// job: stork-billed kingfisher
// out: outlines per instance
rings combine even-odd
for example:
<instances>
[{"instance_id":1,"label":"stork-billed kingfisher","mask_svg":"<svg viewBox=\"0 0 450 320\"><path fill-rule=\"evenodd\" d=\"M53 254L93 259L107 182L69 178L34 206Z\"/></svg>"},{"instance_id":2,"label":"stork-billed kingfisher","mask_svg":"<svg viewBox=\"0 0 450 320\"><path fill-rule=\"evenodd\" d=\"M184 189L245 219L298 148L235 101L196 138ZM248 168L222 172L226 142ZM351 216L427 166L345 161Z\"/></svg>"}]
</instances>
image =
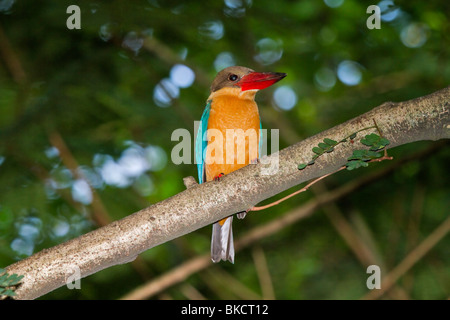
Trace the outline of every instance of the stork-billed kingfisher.
<instances>
[{"instance_id":1,"label":"stork-billed kingfisher","mask_svg":"<svg viewBox=\"0 0 450 320\"><path fill-rule=\"evenodd\" d=\"M200 183L213 180L218 180L224 175L239 169L246 165L253 163L261 156L261 123L257 105L254 99L258 90L266 88L286 77L286 73L264 72L260 73L248 68L240 66L232 66L224 69L217 74L211 86L211 93L207 100L207 104L202 116L196 140L196 159ZM234 248L232 230L232 215L213 224L211 247L211 256L213 263L222 260L234 263ZM229 136L230 129L234 132L246 133L241 140L234 134ZM245 217L246 211L236 214L241 219ZM251 132L256 138L251 140ZM238 143L245 144L240 147ZM252 149L257 151L251 153Z\"/></svg>"}]
</instances>

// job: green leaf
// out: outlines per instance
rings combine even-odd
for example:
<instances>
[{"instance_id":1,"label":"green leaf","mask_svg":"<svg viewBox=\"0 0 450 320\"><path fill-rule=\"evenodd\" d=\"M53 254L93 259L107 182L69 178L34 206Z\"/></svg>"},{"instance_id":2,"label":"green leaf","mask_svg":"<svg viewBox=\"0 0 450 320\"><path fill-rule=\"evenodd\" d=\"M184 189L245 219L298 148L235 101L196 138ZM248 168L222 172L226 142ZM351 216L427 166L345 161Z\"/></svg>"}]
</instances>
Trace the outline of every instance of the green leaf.
<instances>
[{"instance_id":1,"label":"green leaf","mask_svg":"<svg viewBox=\"0 0 450 320\"><path fill-rule=\"evenodd\" d=\"M0 294L5 295L10 297L15 296L16 296L16 294L13 290L9 289L7 289L3 291L4 292Z\"/></svg>"},{"instance_id":2,"label":"green leaf","mask_svg":"<svg viewBox=\"0 0 450 320\"><path fill-rule=\"evenodd\" d=\"M332 146L334 146L338 144L339 143L331 139L327 138L326 138L323 140L325 144Z\"/></svg>"},{"instance_id":3,"label":"green leaf","mask_svg":"<svg viewBox=\"0 0 450 320\"><path fill-rule=\"evenodd\" d=\"M350 135L349 138L353 140L354 139L356 138L357 133L354 133Z\"/></svg>"},{"instance_id":4,"label":"green leaf","mask_svg":"<svg viewBox=\"0 0 450 320\"><path fill-rule=\"evenodd\" d=\"M368 146L371 146L379 140L380 138L377 134L373 133L368 135L361 139L361 143Z\"/></svg>"},{"instance_id":5,"label":"green leaf","mask_svg":"<svg viewBox=\"0 0 450 320\"><path fill-rule=\"evenodd\" d=\"M384 148L391 143L390 142L389 140L385 138L381 138L379 142L379 145L382 147L379 149Z\"/></svg>"},{"instance_id":6,"label":"green leaf","mask_svg":"<svg viewBox=\"0 0 450 320\"><path fill-rule=\"evenodd\" d=\"M328 144L324 143L320 143L318 144L319 148L320 148L324 150L327 150L330 146Z\"/></svg>"},{"instance_id":7,"label":"green leaf","mask_svg":"<svg viewBox=\"0 0 450 320\"><path fill-rule=\"evenodd\" d=\"M6 285L2 285L7 281L8 275L6 272L5 275L4 273L1 277L0 275L0 286L4 286Z\"/></svg>"},{"instance_id":8,"label":"green leaf","mask_svg":"<svg viewBox=\"0 0 450 320\"><path fill-rule=\"evenodd\" d=\"M6 270L0 268L0 295L11 296L12 296L16 295L14 291L15 290L14 286L16 286L20 283L21 279L25 276L16 274L9 275L6 271Z\"/></svg>"},{"instance_id":9,"label":"green leaf","mask_svg":"<svg viewBox=\"0 0 450 320\"><path fill-rule=\"evenodd\" d=\"M375 151L379 150L384 148L390 143L388 139L383 138L378 135L374 133L367 135L360 141L360 142L365 145L370 147L370 150Z\"/></svg>"},{"instance_id":10,"label":"green leaf","mask_svg":"<svg viewBox=\"0 0 450 320\"><path fill-rule=\"evenodd\" d=\"M369 157L371 158L368 160L372 159L379 158L383 155L381 153L369 150L369 152L368 150L366 154L368 158Z\"/></svg>"},{"instance_id":11,"label":"green leaf","mask_svg":"<svg viewBox=\"0 0 450 320\"><path fill-rule=\"evenodd\" d=\"M364 158L366 151L367 150L353 150L352 156L351 156L346 160L362 160Z\"/></svg>"},{"instance_id":12,"label":"green leaf","mask_svg":"<svg viewBox=\"0 0 450 320\"><path fill-rule=\"evenodd\" d=\"M307 166L308 165L303 163L298 165L298 169L301 170L305 169Z\"/></svg>"},{"instance_id":13,"label":"green leaf","mask_svg":"<svg viewBox=\"0 0 450 320\"><path fill-rule=\"evenodd\" d=\"M312 151L318 155L322 155L324 152L324 150L318 147L314 147L313 146Z\"/></svg>"},{"instance_id":14,"label":"green leaf","mask_svg":"<svg viewBox=\"0 0 450 320\"><path fill-rule=\"evenodd\" d=\"M366 150L353 150L353 154L347 160L352 161L350 160L355 160L368 161L376 158L380 158L382 155L379 153L374 151Z\"/></svg>"},{"instance_id":15,"label":"green leaf","mask_svg":"<svg viewBox=\"0 0 450 320\"><path fill-rule=\"evenodd\" d=\"M14 286L18 284L19 284L20 280L25 276L22 275L12 274L7 280L7 286Z\"/></svg>"},{"instance_id":16,"label":"green leaf","mask_svg":"<svg viewBox=\"0 0 450 320\"><path fill-rule=\"evenodd\" d=\"M368 163L364 161L358 160L352 160L348 162L347 162L346 166L349 171L362 167L367 167L368 165Z\"/></svg>"}]
</instances>

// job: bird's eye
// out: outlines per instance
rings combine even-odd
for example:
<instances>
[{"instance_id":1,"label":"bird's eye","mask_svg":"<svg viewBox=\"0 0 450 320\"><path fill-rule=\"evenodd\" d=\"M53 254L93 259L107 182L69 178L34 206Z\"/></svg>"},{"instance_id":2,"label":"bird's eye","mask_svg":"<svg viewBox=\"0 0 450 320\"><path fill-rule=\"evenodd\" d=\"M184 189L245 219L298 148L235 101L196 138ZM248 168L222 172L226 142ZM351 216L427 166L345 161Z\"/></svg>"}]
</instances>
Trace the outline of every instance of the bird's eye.
<instances>
[{"instance_id":1,"label":"bird's eye","mask_svg":"<svg viewBox=\"0 0 450 320\"><path fill-rule=\"evenodd\" d=\"M234 81L238 80L239 77L235 74L230 74L228 78L229 80L234 82Z\"/></svg>"}]
</instances>

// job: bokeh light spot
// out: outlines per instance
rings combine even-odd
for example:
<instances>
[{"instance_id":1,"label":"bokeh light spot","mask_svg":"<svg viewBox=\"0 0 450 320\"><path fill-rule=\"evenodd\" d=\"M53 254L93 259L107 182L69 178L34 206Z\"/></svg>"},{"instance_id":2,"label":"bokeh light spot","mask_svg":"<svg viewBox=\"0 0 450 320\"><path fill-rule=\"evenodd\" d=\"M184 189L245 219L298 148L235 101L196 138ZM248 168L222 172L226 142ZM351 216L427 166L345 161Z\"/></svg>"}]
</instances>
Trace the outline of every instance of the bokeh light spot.
<instances>
[{"instance_id":1,"label":"bokeh light spot","mask_svg":"<svg viewBox=\"0 0 450 320\"><path fill-rule=\"evenodd\" d=\"M128 33L127 34L122 42L122 46L131 50L137 55L139 51L143 45L144 41L145 40L136 33L137 32L132 31Z\"/></svg>"},{"instance_id":2,"label":"bokeh light spot","mask_svg":"<svg viewBox=\"0 0 450 320\"><path fill-rule=\"evenodd\" d=\"M193 83L195 79L195 73L188 67L182 64L177 64L172 67L172 68L170 72L170 79L173 84L181 88L185 88L190 87Z\"/></svg>"},{"instance_id":3,"label":"bokeh light spot","mask_svg":"<svg viewBox=\"0 0 450 320\"><path fill-rule=\"evenodd\" d=\"M155 86L153 97L155 103L160 107L167 107L171 105L173 99L174 99L178 98L179 94L179 88L168 78L166 78L161 80L159 84Z\"/></svg>"},{"instance_id":4,"label":"bokeh light spot","mask_svg":"<svg viewBox=\"0 0 450 320\"><path fill-rule=\"evenodd\" d=\"M11 9L15 2L15 0L0 0L0 12L3 13L7 14L10 13L10 9Z\"/></svg>"},{"instance_id":5,"label":"bokeh light spot","mask_svg":"<svg viewBox=\"0 0 450 320\"><path fill-rule=\"evenodd\" d=\"M220 40L224 35L224 28L223 23L219 20L213 20L215 21L210 21L206 22L201 26L200 26L198 30L201 35L207 38L214 40Z\"/></svg>"},{"instance_id":6,"label":"bokeh light spot","mask_svg":"<svg viewBox=\"0 0 450 320\"><path fill-rule=\"evenodd\" d=\"M88 205L92 203L93 197L91 189L89 185L86 181L82 179L77 179L79 180L75 180L72 186L72 198L76 201L85 205Z\"/></svg>"},{"instance_id":7,"label":"bokeh light spot","mask_svg":"<svg viewBox=\"0 0 450 320\"><path fill-rule=\"evenodd\" d=\"M337 75L340 81L346 85L351 86L352 86L356 85L360 83L362 79L362 69L361 65L353 61L346 60L341 62L338 66L337 71Z\"/></svg>"},{"instance_id":8,"label":"bokeh light spot","mask_svg":"<svg viewBox=\"0 0 450 320\"><path fill-rule=\"evenodd\" d=\"M323 91L327 91L334 87L336 83L336 76L334 72L334 71L329 68L325 67L323 67L316 72L314 76L314 82L318 90Z\"/></svg>"},{"instance_id":9,"label":"bokeh light spot","mask_svg":"<svg viewBox=\"0 0 450 320\"><path fill-rule=\"evenodd\" d=\"M274 40L270 38L264 38L259 40L256 44L257 55L254 57L256 61L264 65L268 65L272 64L277 61L280 60L283 54L282 41L280 40Z\"/></svg>"},{"instance_id":10,"label":"bokeh light spot","mask_svg":"<svg viewBox=\"0 0 450 320\"><path fill-rule=\"evenodd\" d=\"M344 2L344 0L324 0L324 2L328 7L332 8L336 8L341 6Z\"/></svg>"},{"instance_id":11,"label":"bokeh light spot","mask_svg":"<svg viewBox=\"0 0 450 320\"><path fill-rule=\"evenodd\" d=\"M417 48L422 46L426 43L428 36L428 26L422 23L411 23L402 29L400 34L400 38L402 42L406 47L413 48Z\"/></svg>"},{"instance_id":12,"label":"bokeh light spot","mask_svg":"<svg viewBox=\"0 0 450 320\"><path fill-rule=\"evenodd\" d=\"M110 40L111 39L113 35L112 24L110 23L106 23L102 25L99 30L99 36L102 40L106 42Z\"/></svg>"},{"instance_id":13,"label":"bokeh light spot","mask_svg":"<svg viewBox=\"0 0 450 320\"><path fill-rule=\"evenodd\" d=\"M228 16L236 18L240 18L244 16L245 16L246 11L246 7L250 7L252 5L252 1L250 0L224 0L225 5L224 12L226 16Z\"/></svg>"},{"instance_id":14,"label":"bokeh light spot","mask_svg":"<svg viewBox=\"0 0 450 320\"><path fill-rule=\"evenodd\" d=\"M297 101L297 95L293 89L291 87L287 86L279 86L274 92L273 97L276 104L280 109L285 110L285 111L290 110L296 105Z\"/></svg>"},{"instance_id":15,"label":"bokeh light spot","mask_svg":"<svg viewBox=\"0 0 450 320\"><path fill-rule=\"evenodd\" d=\"M400 8L397 7L392 0L383 0L378 3L378 7L380 8L381 16L381 20L385 22L390 22L394 20L399 17L401 12Z\"/></svg>"},{"instance_id":16,"label":"bokeh light spot","mask_svg":"<svg viewBox=\"0 0 450 320\"><path fill-rule=\"evenodd\" d=\"M13 240L10 245L11 248L15 253L19 259L22 258L32 255L34 250L34 244L32 241L24 239L18 237Z\"/></svg>"},{"instance_id":17,"label":"bokeh light spot","mask_svg":"<svg viewBox=\"0 0 450 320\"><path fill-rule=\"evenodd\" d=\"M214 62L214 67L217 72L222 70L227 67L236 65L235 60L233 56L230 52L221 52L216 58Z\"/></svg>"}]
</instances>

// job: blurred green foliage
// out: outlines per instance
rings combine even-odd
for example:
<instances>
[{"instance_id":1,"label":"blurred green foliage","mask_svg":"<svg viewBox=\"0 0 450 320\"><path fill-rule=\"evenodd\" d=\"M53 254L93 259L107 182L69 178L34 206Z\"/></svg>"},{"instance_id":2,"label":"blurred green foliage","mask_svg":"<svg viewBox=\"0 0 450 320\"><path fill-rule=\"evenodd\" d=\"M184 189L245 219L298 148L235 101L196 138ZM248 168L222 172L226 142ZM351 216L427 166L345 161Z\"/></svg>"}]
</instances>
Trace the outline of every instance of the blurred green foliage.
<instances>
[{"instance_id":1,"label":"blurred green foliage","mask_svg":"<svg viewBox=\"0 0 450 320\"><path fill-rule=\"evenodd\" d=\"M220 69L233 64L247 66L256 70L286 72L289 76L274 87L259 93L257 99L265 128L280 128L281 148L352 118L386 101L404 101L439 90L450 83L450 3L438 0L420 1L381 1L382 14L381 29L368 29L366 8L373 2L351 0L297 1L245 0L203 1L26 1L0 0L0 267L96 228L101 222L116 220L184 190L182 177L197 174L195 165L174 165L171 160L171 133L179 127L194 132L193 120L199 120L209 93L209 84ZM400 263L408 253L448 217L449 199L449 147L443 143L423 157L407 161L390 174L373 182L310 217L260 241L257 246L237 252L235 265L221 263L188 278L185 283L168 289L157 297L181 299L202 296L206 298L246 298L255 296L235 293L219 275L226 276L261 297L261 276L255 263L257 254L263 252L273 295L276 299L356 299L366 294L366 267L339 233L334 218L337 212L381 263L383 276ZM114 299L124 295L137 286L195 256L209 252L211 228L205 228L143 253L139 266L130 264L113 267L81 280L81 290L58 289L43 298ZM448 236L435 246L401 278L396 289L385 298L440 299L450 297ZM320 193L307 192L263 213L253 214L234 224L235 239L250 229L279 217ZM326 188L332 189L391 165L385 162L352 172L341 172L326 180ZM390 150L395 162L433 146L432 142L421 142ZM76 3L81 9L81 29L68 30L66 7ZM93 205L95 198L103 205L99 208Z\"/></svg>"}]
</instances>

